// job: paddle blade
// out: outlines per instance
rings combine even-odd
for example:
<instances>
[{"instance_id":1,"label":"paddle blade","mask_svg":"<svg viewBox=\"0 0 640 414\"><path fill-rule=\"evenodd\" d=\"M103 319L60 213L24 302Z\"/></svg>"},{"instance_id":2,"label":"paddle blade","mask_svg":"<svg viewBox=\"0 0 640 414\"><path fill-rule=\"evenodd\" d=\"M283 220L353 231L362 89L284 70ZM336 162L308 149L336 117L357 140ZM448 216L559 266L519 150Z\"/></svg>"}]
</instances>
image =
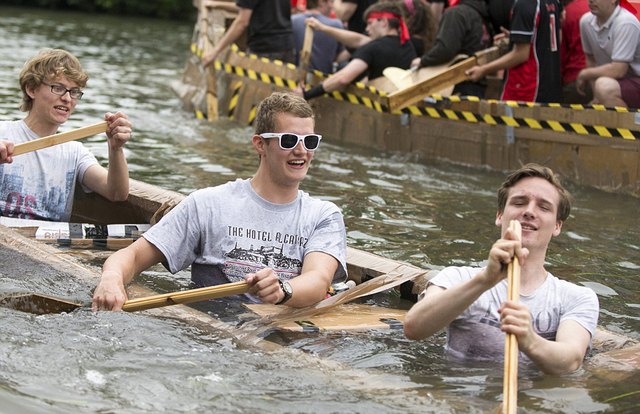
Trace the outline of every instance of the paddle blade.
<instances>
[{"instance_id":1,"label":"paddle blade","mask_svg":"<svg viewBox=\"0 0 640 414\"><path fill-rule=\"evenodd\" d=\"M400 68L394 67L388 67L383 70L383 75L393 83L399 90L405 89L413 85L412 72L411 70L405 70Z\"/></svg>"},{"instance_id":2,"label":"paddle blade","mask_svg":"<svg viewBox=\"0 0 640 414\"><path fill-rule=\"evenodd\" d=\"M0 305L21 311L40 315L45 314L68 312L70 312L85 305L83 305L38 294L25 294L21 295L11 296L0 299Z\"/></svg>"}]
</instances>

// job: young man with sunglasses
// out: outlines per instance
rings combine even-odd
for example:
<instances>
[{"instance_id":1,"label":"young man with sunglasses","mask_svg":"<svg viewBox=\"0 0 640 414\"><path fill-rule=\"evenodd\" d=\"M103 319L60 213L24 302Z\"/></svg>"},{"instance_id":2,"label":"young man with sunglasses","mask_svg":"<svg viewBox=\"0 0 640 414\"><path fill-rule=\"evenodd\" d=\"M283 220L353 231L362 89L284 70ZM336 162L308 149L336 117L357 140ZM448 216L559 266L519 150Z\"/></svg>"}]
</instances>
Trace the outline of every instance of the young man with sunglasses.
<instances>
[{"instance_id":1,"label":"young man with sunglasses","mask_svg":"<svg viewBox=\"0 0 640 414\"><path fill-rule=\"evenodd\" d=\"M324 298L331 283L346 281L346 235L342 215L333 203L312 198L298 188L305 177L321 139L314 131L314 113L306 101L292 93L274 93L259 104L256 115L256 131L251 141L260 159L257 173L251 179L240 179L215 187L198 190L190 195L132 245L115 253L105 262L101 280L94 294L93 309L98 310L119 310L126 299L125 287L137 274L160 261L173 273L191 266L192 281L199 287L244 280L250 285L249 295L242 299L300 307L312 305Z\"/></svg>"},{"instance_id":2,"label":"young man with sunglasses","mask_svg":"<svg viewBox=\"0 0 640 414\"><path fill-rule=\"evenodd\" d=\"M559 235L564 221L570 216L572 197L549 168L534 164L528 164L508 176L498 191L498 209L494 225L501 227L501 238L493 244L485 267L448 267L430 280L421 300L412 307L405 320L404 330L409 339L424 339L446 327L448 355L462 359L499 360L504 356L505 333L514 334L517 338L521 361L534 364L545 373L558 374L576 370L581 365L595 332L599 311L598 297L593 290L557 278L545 270L547 248L552 238ZM518 257L521 267L520 302L507 301L507 268L514 255ZM512 220L520 221L522 229L521 241L509 227Z\"/></svg>"},{"instance_id":3,"label":"young man with sunglasses","mask_svg":"<svg viewBox=\"0 0 640 414\"><path fill-rule=\"evenodd\" d=\"M115 114L107 113L104 118L108 123L107 132L109 155L108 169L103 168L92 154L80 142L69 142L22 155L16 158L12 157L15 145L55 134L60 126L70 117L83 94L82 89L86 86L88 75L76 57L66 51L57 49L45 49L25 64L19 76L19 81L23 94L21 110L29 113L23 120L0 122L0 215L16 218L61 221L70 221L75 186L78 182L86 192L94 191L113 201L122 201L127 199L129 191L129 175L123 147L130 138L132 124L121 111Z\"/></svg>"}]
</instances>

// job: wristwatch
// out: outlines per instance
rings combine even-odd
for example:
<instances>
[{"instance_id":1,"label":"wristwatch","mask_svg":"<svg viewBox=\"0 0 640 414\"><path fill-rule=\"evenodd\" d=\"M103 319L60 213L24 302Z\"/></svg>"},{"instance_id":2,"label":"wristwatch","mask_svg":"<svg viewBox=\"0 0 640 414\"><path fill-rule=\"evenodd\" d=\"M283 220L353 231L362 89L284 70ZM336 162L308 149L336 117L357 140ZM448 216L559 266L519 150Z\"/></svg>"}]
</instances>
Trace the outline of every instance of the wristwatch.
<instances>
[{"instance_id":1,"label":"wristwatch","mask_svg":"<svg viewBox=\"0 0 640 414\"><path fill-rule=\"evenodd\" d=\"M284 294L284 295L283 299L276 303L276 305L280 305L285 303L286 302L292 297L293 291L292 287L289 282L279 280L280 287Z\"/></svg>"}]
</instances>

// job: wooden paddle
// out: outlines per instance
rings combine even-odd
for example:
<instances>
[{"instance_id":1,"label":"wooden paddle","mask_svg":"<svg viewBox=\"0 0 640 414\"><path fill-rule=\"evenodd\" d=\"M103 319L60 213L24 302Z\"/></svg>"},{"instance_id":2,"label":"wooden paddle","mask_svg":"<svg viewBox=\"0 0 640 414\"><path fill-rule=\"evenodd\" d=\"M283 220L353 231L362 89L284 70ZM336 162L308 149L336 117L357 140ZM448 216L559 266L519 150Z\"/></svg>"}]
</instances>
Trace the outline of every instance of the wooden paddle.
<instances>
[{"instance_id":1,"label":"wooden paddle","mask_svg":"<svg viewBox=\"0 0 640 414\"><path fill-rule=\"evenodd\" d=\"M179 304L184 304L241 294L246 293L249 287L245 281L230 283L189 290L156 295L137 299L129 300L123 305L123 310L129 312L138 311ZM47 314L54 313L69 312L81 307L90 305L79 304L39 294L25 294L21 295L11 296L0 299L0 305L9 307L18 310L38 314Z\"/></svg>"},{"instance_id":2,"label":"wooden paddle","mask_svg":"<svg viewBox=\"0 0 640 414\"><path fill-rule=\"evenodd\" d=\"M71 141L88 137L102 132L106 132L108 123L104 121L99 123L62 133L52 135L28 142L15 145L12 156L20 155L26 153L49 147Z\"/></svg>"},{"instance_id":3,"label":"wooden paddle","mask_svg":"<svg viewBox=\"0 0 640 414\"><path fill-rule=\"evenodd\" d=\"M517 391L518 385L517 381L518 369L518 344L517 337L513 334L507 334L505 342L505 358L503 388L503 397L502 412L505 414L516 414L517 408ZM508 286L508 300L518 302L520 290L520 267L518 259L515 255L512 261L508 266L508 272L507 276ZM521 224L516 220L510 221L510 229L515 232L519 240L521 240Z\"/></svg>"}]
</instances>

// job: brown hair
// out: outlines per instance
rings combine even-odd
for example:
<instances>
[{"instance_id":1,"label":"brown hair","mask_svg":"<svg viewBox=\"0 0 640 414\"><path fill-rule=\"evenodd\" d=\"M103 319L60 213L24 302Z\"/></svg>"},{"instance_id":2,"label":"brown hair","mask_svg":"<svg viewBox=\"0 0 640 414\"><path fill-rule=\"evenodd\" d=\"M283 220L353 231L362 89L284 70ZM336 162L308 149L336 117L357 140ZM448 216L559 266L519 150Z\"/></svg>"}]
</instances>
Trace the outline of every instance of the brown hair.
<instances>
[{"instance_id":1,"label":"brown hair","mask_svg":"<svg viewBox=\"0 0 640 414\"><path fill-rule=\"evenodd\" d=\"M537 177L545 179L556 188L560 196L560 200L557 212L557 220L564 222L568 217L570 213L573 201L573 197L563 186L557 177L550 168L533 163L529 163L510 174L500 187L498 191L498 210L503 213L511 189L516 183L525 178L532 177Z\"/></svg>"},{"instance_id":2,"label":"brown hair","mask_svg":"<svg viewBox=\"0 0 640 414\"><path fill-rule=\"evenodd\" d=\"M274 132L276 119L276 114L285 113L301 118L314 118L314 111L305 99L292 93L284 92L274 92L260 103L257 109L255 121L256 123L256 130L255 134L259 135L263 133Z\"/></svg>"},{"instance_id":3,"label":"brown hair","mask_svg":"<svg viewBox=\"0 0 640 414\"><path fill-rule=\"evenodd\" d=\"M406 25L406 17L403 12L402 8L398 2L391 0L382 0L375 3L368 7L365 11L363 15L363 19L366 23L371 13L380 12L388 12L396 15L404 19ZM395 18L388 18L389 28L399 30L400 28L400 21Z\"/></svg>"},{"instance_id":4,"label":"brown hair","mask_svg":"<svg viewBox=\"0 0 640 414\"><path fill-rule=\"evenodd\" d=\"M438 27L430 8L421 0L396 0L401 7L406 17L406 23L409 33L412 38L416 38L422 41L425 52L432 48L437 33ZM412 4L413 13L409 8L407 2Z\"/></svg>"},{"instance_id":5,"label":"brown hair","mask_svg":"<svg viewBox=\"0 0 640 414\"><path fill-rule=\"evenodd\" d=\"M59 49L43 49L32 59L26 62L19 76L19 81L23 96L20 108L22 111L27 112L31 110L33 105L33 99L27 94L27 87L34 89L38 88L45 80L52 80L63 75L77 84L80 89L85 87L89 76L82 66L77 58L67 51Z\"/></svg>"}]
</instances>

